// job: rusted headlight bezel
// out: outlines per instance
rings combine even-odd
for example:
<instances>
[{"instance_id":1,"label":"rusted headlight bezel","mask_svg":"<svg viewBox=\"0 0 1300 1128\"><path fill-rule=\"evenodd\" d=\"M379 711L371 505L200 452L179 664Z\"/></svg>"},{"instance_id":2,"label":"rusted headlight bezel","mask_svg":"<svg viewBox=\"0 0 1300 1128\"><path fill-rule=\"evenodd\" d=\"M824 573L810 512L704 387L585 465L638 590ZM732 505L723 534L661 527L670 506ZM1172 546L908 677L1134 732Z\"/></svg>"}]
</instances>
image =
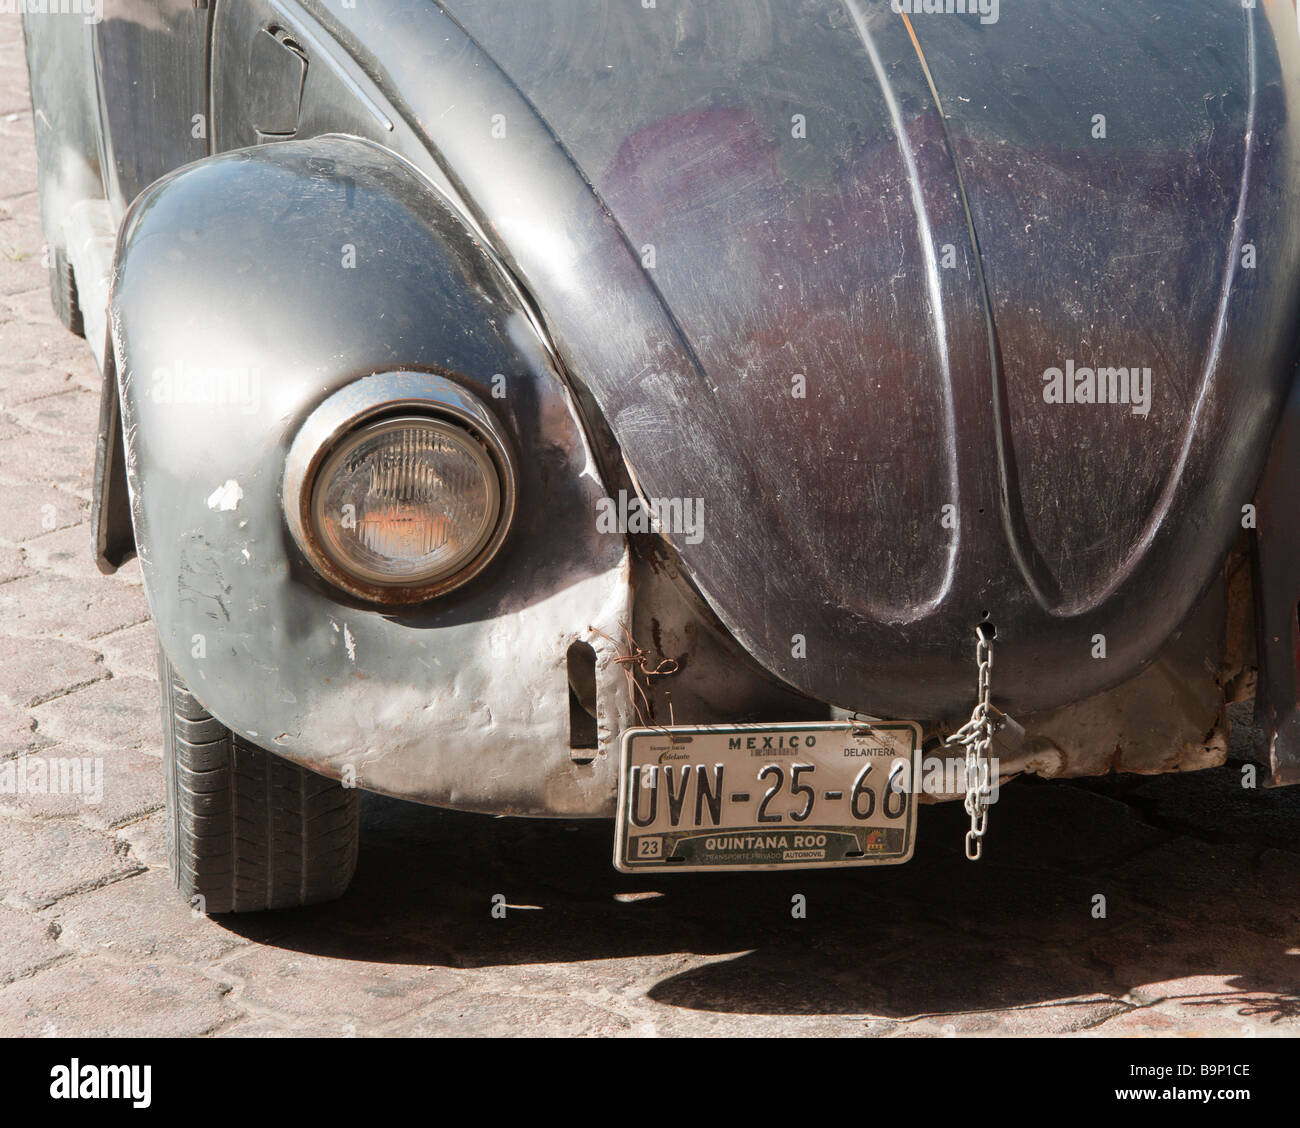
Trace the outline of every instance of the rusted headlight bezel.
<instances>
[{"instance_id":1,"label":"rusted headlight bezel","mask_svg":"<svg viewBox=\"0 0 1300 1128\"><path fill-rule=\"evenodd\" d=\"M329 396L306 419L293 440L286 459L282 493L284 513L291 536L315 572L332 585L360 599L384 606L420 604L457 589L476 577L496 555L509 533L516 507L517 473L512 449L495 417L479 399L454 381L438 374L402 371L377 374L361 378ZM452 427L479 444L496 470L499 502L496 523L477 553L450 573L418 584L376 583L345 570L326 549L314 524L313 499L318 478L325 465L354 435L376 423L403 417L417 417Z\"/></svg>"}]
</instances>

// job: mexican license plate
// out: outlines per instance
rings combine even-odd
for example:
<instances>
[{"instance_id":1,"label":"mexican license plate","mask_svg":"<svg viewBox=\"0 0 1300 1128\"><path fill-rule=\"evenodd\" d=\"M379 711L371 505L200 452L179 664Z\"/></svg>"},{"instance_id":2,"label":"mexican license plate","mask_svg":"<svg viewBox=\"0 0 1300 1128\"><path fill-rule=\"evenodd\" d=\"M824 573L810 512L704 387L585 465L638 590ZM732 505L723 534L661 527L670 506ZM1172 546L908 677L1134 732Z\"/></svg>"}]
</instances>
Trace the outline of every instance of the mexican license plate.
<instances>
[{"instance_id":1,"label":"mexican license plate","mask_svg":"<svg viewBox=\"0 0 1300 1128\"><path fill-rule=\"evenodd\" d=\"M614 864L622 872L793 869L900 863L911 858L915 836L916 807L913 781L919 779L921 730L915 722L831 723L645 728L627 730L622 741Z\"/></svg>"}]
</instances>

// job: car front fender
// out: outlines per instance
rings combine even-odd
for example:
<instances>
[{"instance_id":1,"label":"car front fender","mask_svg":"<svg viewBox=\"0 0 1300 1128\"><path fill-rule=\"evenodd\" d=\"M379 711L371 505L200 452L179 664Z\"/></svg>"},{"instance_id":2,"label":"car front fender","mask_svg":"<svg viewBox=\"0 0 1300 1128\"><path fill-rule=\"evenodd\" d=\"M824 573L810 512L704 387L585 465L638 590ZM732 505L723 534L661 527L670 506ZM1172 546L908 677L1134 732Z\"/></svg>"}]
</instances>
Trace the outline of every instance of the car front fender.
<instances>
[{"instance_id":1,"label":"car front fender","mask_svg":"<svg viewBox=\"0 0 1300 1128\"><path fill-rule=\"evenodd\" d=\"M365 788L447 806L517 814L599 815L613 810L615 741L632 711L615 641L631 615L631 571L624 537L597 533L594 513L605 488L575 406L534 318L507 274L434 188L400 159L369 141L333 136L240 150L191 164L150 186L129 210L120 235L110 303L132 520L147 596L165 651L200 701L223 723L262 747ZM483 573L456 592L412 609L369 605L330 586L313 571L287 532L281 493L286 453L302 423L326 397L369 375L396 370L441 375L480 397L512 440L521 470L515 523L502 550ZM598 748L571 749L568 652L580 640L596 650Z\"/></svg>"}]
</instances>

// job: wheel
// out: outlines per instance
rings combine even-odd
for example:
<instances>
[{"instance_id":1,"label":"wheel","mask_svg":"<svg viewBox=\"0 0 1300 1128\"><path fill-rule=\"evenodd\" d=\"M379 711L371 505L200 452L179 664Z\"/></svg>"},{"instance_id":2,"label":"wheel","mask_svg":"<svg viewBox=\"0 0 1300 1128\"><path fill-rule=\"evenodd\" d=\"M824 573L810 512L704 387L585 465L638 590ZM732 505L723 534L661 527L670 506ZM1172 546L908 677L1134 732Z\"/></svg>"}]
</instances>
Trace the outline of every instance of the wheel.
<instances>
[{"instance_id":1,"label":"wheel","mask_svg":"<svg viewBox=\"0 0 1300 1128\"><path fill-rule=\"evenodd\" d=\"M52 306L56 315L69 331L84 338L85 334L83 315L79 306L74 271L64 249L51 247L49 275Z\"/></svg>"},{"instance_id":2,"label":"wheel","mask_svg":"<svg viewBox=\"0 0 1300 1128\"><path fill-rule=\"evenodd\" d=\"M298 906L333 900L346 890L356 866L359 837L359 792L254 746L218 722L195 699L160 649L159 662L162 701L169 870L178 889L193 906L209 914L255 911Z\"/></svg>"}]
</instances>

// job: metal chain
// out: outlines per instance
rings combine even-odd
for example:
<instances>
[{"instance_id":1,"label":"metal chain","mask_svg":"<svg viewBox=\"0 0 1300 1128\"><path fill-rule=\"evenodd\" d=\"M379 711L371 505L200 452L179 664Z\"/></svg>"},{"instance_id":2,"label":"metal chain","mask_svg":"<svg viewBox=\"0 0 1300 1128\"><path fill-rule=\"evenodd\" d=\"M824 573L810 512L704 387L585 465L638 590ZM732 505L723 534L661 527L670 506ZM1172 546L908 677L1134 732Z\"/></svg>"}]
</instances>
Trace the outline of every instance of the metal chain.
<instances>
[{"instance_id":1,"label":"metal chain","mask_svg":"<svg viewBox=\"0 0 1300 1128\"><path fill-rule=\"evenodd\" d=\"M978 673L977 701L970 718L963 726L946 739L945 745L961 744L965 752L966 791L964 804L971 821L965 840L966 857L976 862L982 855L982 840L986 832L991 790L991 764L989 752L995 728L990 712L990 684L993 661L993 642L996 632L991 624L980 622L975 631L977 637L976 658Z\"/></svg>"}]
</instances>

